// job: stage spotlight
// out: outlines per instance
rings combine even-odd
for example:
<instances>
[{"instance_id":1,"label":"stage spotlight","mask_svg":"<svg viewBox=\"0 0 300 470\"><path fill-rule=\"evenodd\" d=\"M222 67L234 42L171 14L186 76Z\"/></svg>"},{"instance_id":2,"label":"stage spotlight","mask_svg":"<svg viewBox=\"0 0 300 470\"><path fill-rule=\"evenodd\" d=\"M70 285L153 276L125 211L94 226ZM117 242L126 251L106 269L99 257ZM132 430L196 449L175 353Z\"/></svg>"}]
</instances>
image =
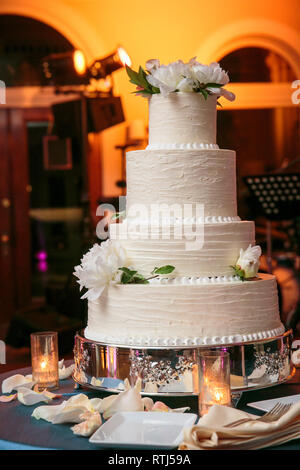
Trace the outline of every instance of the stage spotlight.
<instances>
[{"instance_id":1,"label":"stage spotlight","mask_svg":"<svg viewBox=\"0 0 300 470\"><path fill-rule=\"evenodd\" d=\"M123 67L126 65L131 66L131 60L124 48L118 47L116 51L109 55L101 59L98 59L94 61L90 68L90 73L93 78L99 79L104 78L110 75L117 70Z\"/></svg>"},{"instance_id":2,"label":"stage spotlight","mask_svg":"<svg viewBox=\"0 0 300 470\"><path fill-rule=\"evenodd\" d=\"M81 50L75 50L73 54L73 60L74 68L78 75L83 75L85 74L87 70L87 66L85 57Z\"/></svg>"},{"instance_id":3,"label":"stage spotlight","mask_svg":"<svg viewBox=\"0 0 300 470\"><path fill-rule=\"evenodd\" d=\"M87 66L84 54L80 50L70 51L71 52L52 54L43 59L43 68L45 77L49 83L57 86L89 84L89 75L87 71Z\"/></svg>"}]
</instances>

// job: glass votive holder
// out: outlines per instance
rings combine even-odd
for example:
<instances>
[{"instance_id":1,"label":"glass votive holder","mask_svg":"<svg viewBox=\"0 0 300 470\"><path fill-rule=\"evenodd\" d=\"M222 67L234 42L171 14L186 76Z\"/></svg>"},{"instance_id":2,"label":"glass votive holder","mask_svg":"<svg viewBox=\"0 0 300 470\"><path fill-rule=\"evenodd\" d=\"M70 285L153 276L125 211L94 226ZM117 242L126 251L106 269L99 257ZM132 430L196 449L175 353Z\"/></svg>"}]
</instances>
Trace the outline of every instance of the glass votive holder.
<instances>
[{"instance_id":1,"label":"glass votive holder","mask_svg":"<svg viewBox=\"0 0 300 470\"><path fill-rule=\"evenodd\" d=\"M198 397L199 403L199 413L201 416L207 413L214 404L229 406L231 405L230 374L230 356L227 351L221 350L204 351L198 350L198 365L199 387L199 393Z\"/></svg>"},{"instance_id":2,"label":"glass votive holder","mask_svg":"<svg viewBox=\"0 0 300 470\"><path fill-rule=\"evenodd\" d=\"M58 387L59 382L58 363L58 339L57 332L39 332L31 334L31 349L32 371L33 380L37 383L39 391L48 388L54 389Z\"/></svg>"}]
</instances>

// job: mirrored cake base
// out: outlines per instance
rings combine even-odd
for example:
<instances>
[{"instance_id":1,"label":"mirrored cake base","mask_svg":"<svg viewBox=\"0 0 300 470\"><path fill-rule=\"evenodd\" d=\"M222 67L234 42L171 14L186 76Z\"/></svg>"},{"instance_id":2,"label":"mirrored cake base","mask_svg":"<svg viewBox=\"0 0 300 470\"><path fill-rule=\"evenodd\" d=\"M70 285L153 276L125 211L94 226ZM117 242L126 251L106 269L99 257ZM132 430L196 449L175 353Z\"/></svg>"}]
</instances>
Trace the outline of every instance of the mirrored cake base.
<instances>
[{"instance_id":1,"label":"mirrored cake base","mask_svg":"<svg viewBox=\"0 0 300 470\"><path fill-rule=\"evenodd\" d=\"M231 371L231 389L233 394L276 385L286 381L293 375L293 368L290 363L292 339L292 330L288 330L284 334L266 339L236 344L207 346L165 347L148 347L105 344L85 338L82 332L76 334L74 347L75 367L73 377L76 383L83 387L110 392L119 392L124 390L124 382L127 378L132 386L138 378L142 378L142 393L151 396L171 396L198 395L198 379L197 356L199 350L214 350L221 349L226 350L230 353Z\"/></svg>"}]
</instances>

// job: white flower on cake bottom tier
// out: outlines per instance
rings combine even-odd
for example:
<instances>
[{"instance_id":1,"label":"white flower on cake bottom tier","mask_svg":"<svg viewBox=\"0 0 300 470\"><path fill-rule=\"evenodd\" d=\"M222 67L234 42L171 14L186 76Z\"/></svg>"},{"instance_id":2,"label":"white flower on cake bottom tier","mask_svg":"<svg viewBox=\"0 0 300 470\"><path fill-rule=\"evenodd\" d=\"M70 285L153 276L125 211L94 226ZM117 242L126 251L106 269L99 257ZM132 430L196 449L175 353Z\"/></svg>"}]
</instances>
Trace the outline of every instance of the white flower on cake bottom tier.
<instances>
[{"instance_id":1,"label":"white flower on cake bottom tier","mask_svg":"<svg viewBox=\"0 0 300 470\"><path fill-rule=\"evenodd\" d=\"M91 300L95 300L99 298L106 286L117 280L119 268L128 265L126 253L124 249L115 241L108 240L100 244L95 244L83 257L81 261L81 265L76 266L74 274L77 278L81 289L86 287L87 291L82 297Z\"/></svg>"}]
</instances>

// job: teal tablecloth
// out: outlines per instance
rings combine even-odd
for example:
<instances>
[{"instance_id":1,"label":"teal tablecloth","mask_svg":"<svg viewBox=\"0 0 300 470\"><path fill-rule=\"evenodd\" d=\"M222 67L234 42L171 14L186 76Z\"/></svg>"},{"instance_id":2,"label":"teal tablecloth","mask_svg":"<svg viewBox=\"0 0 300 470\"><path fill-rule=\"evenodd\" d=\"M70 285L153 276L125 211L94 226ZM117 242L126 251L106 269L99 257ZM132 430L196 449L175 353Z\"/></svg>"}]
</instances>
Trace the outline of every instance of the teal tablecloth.
<instances>
[{"instance_id":1,"label":"teal tablecloth","mask_svg":"<svg viewBox=\"0 0 300 470\"><path fill-rule=\"evenodd\" d=\"M37 420L31 417L34 408L41 405L27 406L22 405L17 400L9 403L0 403L0 449L5 450L34 450L47 449L82 450L94 450L99 448L96 445L90 444L88 438L76 436L72 433L70 424L66 424L54 425L43 420ZM265 389L244 393L239 401L238 408L255 414L260 414L260 412L248 407L246 403L267 399L291 395L300 394L300 385L297 375L288 383ZM55 402L57 404L64 400L69 398L74 393L84 392L91 398L96 396L102 397L108 394L93 391L83 390L74 390L74 383L72 379L68 379L60 382L60 386L59 393L63 394L62 399ZM197 412L197 397L163 397L159 399L163 401L169 406L172 407L190 406L192 412ZM292 450L300 450L300 439L271 449ZM7 377L17 373L25 375L31 372L29 368L7 372L7 373L0 375L0 384Z\"/></svg>"}]
</instances>

